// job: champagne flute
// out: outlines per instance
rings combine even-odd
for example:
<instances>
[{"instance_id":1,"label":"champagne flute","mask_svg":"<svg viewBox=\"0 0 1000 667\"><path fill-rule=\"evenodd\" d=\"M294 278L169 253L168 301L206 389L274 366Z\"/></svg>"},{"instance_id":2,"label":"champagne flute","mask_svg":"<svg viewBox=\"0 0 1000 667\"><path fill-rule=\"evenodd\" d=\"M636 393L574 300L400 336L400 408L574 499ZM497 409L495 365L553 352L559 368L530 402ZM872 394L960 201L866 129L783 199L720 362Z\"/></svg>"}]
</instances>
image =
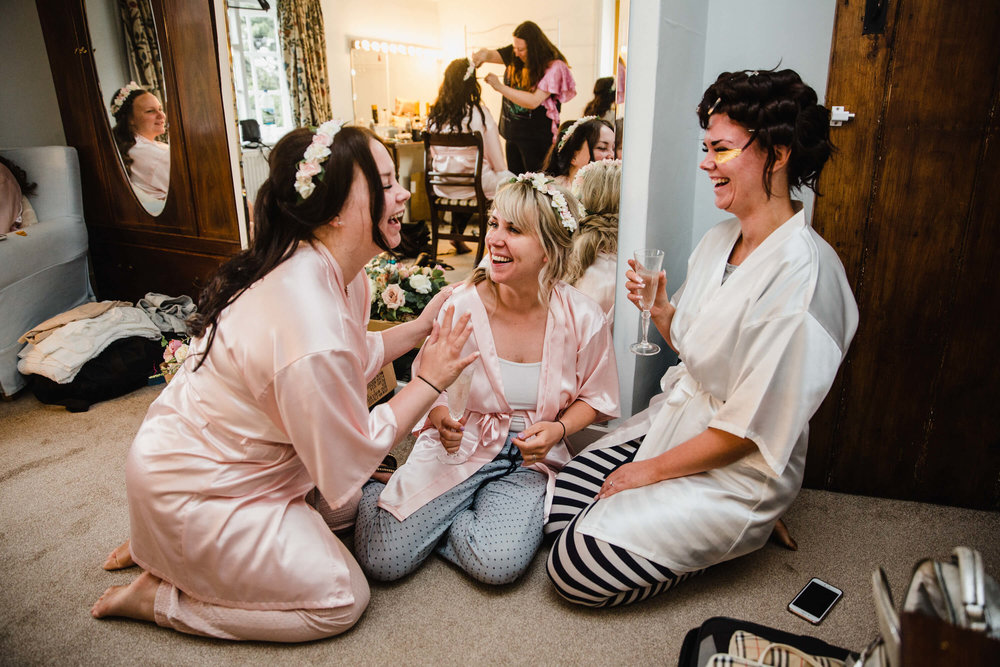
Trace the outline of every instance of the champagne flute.
<instances>
[{"instance_id":1,"label":"champagne flute","mask_svg":"<svg viewBox=\"0 0 1000 667\"><path fill-rule=\"evenodd\" d=\"M657 354L660 350L659 346L648 341L648 331L650 319L650 309L655 301L664 253L661 249L641 249L634 252L635 270L639 278L644 284L639 293L639 304L641 308L641 340L630 346L630 350L636 355L649 356Z\"/></svg>"},{"instance_id":2,"label":"champagne flute","mask_svg":"<svg viewBox=\"0 0 1000 667\"><path fill-rule=\"evenodd\" d=\"M474 363L466 367L455 381L447 388L446 393L448 404L449 416L456 421L461 420L464 415L471 389L471 385L474 372ZM450 464L457 464L465 462L469 456L464 450L464 436L462 446L452 454L445 451L439 454L439 461Z\"/></svg>"}]
</instances>

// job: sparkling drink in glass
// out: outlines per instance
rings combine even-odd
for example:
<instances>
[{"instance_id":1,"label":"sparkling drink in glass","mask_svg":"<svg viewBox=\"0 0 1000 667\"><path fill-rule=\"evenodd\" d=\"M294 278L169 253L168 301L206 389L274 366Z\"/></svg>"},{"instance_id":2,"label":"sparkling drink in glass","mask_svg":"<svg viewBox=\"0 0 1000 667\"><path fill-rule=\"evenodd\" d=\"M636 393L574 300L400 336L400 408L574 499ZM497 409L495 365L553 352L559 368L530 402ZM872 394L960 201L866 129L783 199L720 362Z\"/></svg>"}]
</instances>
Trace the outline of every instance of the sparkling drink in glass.
<instances>
[{"instance_id":1,"label":"sparkling drink in glass","mask_svg":"<svg viewBox=\"0 0 1000 667\"><path fill-rule=\"evenodd\" d=\"M445 390L448 403L449 415L453 420L458 421L464 416L471 389L472 379L474 374L473 363L466 367L455 381ZM453 454L443 450L439 457L440 461L451 464L456 464L465 462L471 452L465 452L466 444L463 439L462 446Z\"/></svg>"},{"instance_id":2,"label":"sparkling drink in glass","mask_svg":"<svg viewBox=\"0 0 1000 667\"><path fill-rule=\"evenodd\" d=\"M629 347L635 355L646 356L655 355L660 351L660 347L648 341L648 331L650 319L650 310L655 300L664 254L663 250L655 249L641 249L634 252L635 266L635 271L644 285L639 292L641 313L640 340Z\"/></svg>"}]
</instances>

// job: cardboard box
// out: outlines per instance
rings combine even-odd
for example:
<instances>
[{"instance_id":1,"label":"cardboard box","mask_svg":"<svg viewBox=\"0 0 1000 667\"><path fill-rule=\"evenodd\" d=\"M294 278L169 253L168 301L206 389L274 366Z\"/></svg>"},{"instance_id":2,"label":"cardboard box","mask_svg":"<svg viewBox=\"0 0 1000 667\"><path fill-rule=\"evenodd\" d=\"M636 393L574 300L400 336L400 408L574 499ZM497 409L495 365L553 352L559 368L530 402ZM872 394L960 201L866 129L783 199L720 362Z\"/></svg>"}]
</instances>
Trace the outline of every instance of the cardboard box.
<instances>
[{"instance_id":1,"label":"cardboard box","mask_svg":"<svg viewBox=\"0 0 1000 667\"><path fill-rule=\"evenodd\" d=\"M370 408L382 398L390 394L397 387L397 382L392 364L390 363L383 367L381 371L367 384L367 403Z\"/></svg>"}]
</instances>

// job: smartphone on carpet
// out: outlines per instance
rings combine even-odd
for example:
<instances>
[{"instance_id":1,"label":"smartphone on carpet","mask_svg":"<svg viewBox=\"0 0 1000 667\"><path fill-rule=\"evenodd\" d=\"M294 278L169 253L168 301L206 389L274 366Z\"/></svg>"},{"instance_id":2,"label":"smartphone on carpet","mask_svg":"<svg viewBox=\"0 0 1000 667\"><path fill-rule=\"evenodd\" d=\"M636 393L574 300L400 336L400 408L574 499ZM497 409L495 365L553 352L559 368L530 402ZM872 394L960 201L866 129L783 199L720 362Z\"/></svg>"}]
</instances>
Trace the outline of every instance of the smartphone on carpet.
<instances>
[{"instance_id":1,"label":"smartphone on carpet","mask_svg":"<svg viewBox=\"0 0 1000 667\"><path fill-rule=\"evenodd\" d=\"M818 624L825 618L836 603L842 597L843 592L834 586L817 578L812 578L787 606L789 611L814 624Z\"/></svg>"}]
</instances>

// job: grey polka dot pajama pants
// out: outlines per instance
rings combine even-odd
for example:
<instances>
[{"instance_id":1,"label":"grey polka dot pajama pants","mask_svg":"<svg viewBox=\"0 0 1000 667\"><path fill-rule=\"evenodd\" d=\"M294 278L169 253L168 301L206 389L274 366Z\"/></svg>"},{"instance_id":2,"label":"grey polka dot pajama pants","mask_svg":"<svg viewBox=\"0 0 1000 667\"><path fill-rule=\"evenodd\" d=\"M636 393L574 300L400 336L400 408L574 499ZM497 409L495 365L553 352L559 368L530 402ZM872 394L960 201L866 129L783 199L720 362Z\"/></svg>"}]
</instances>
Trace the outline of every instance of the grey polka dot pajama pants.
<instances>
[{"instance_id":1,"label":"grey polka dot pajama pants","mask_svg":"<svg viewBox=\"0 0 1000 667\"><path fill-rule=\"evenodd\" d=\"M489 584L508 584L521 576L530 564L543 538L544 503L548 476L540 472L523 467L520 452L509 437L497 457L470 477L400 521L376 503L385 485L372 481L364 486L355 529L355 555L364 572L373 579L387 581L400 579L418 568L434 551L469 574L475 580Z\"/></svg>"}]
</instances>

